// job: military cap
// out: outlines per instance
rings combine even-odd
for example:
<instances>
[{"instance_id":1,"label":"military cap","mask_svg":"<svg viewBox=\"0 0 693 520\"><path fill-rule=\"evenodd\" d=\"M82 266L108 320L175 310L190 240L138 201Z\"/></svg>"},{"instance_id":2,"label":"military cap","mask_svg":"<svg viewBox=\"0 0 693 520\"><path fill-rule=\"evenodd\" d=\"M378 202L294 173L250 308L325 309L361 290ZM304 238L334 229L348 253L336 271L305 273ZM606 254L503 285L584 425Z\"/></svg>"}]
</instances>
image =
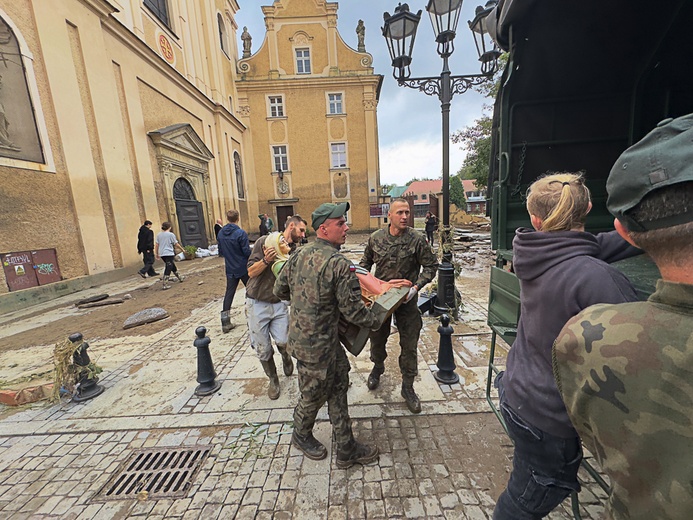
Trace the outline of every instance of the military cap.
<instances>
[{"instance_id":1,"label":"military cap","mask_svg":"<svg viewBox=\"0 0 693 520\"><path fill-rule=\"evenodd\" d=\"M350 203L347 202L343 203L322 203L312 214L312 227L317 231L320 225L324 223L328 219L338 218L344 216L350 207Z\"/></svg>"},{"instance_id":2,"label":"military cap","mask_svg":"<svg viewBox=\"0 0 693 520\"><path fill-rule=\"evenodd\" d=\"M637 206L647 194L664 187L693 180L693 113L674 119L667 119L661 122L641 140L622 153L611 170L606 186L608 194L607 209L631 231L642 231L665 228L693 221L693 211L676 216L645 223L638 222L627 215L628 211Z\"/></svg>"}]
</instances>

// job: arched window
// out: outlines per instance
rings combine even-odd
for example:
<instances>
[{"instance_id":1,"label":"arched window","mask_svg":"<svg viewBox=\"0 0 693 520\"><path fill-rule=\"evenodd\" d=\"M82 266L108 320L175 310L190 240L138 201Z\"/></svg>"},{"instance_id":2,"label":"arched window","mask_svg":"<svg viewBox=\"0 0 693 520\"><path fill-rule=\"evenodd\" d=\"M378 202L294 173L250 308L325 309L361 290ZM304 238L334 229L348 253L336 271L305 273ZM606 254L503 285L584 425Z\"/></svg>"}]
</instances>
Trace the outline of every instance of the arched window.
<instances>
[{"instance_id":1,"label":"arched window","mask_svg":"<svg viewBox=\"0 0 693 520\"><path fill-rule=\"evenodd\" d=\"M223 19L222 15L218 12L217 16L220 46L223 52L229 57L229 50L227 33L226 26Z\"/></svg>"},{"instance_id":2,"label":"arched window","mask_svg":"<svg viewBox=\"0 0 693 520\"><path fill-rule=\"evenodd\" d=\"M184 178L178 178L175 182L173 188L173 198L176 200L197 200L195 195L194 190L190 183Z\"/></svg>"},{"instance_id":3,"label":"arched window","mask_svg":"<svg viewBox=\"0 0 693 520\"><path fill-rule=\"evenodd\" d=\"M44 155L31 96L18 40L11 27L4 19L0 18L0 157L45 164L46 162Z\"/></svg>"},{"instance_id":4,"label":"arched window","mask_svg":"<svg viewBox=\"0 0 693 520\"><path fill-rule=\"evenodd\" d=\"M244 185L242 171L241 159L239 153L234 151L234 164L236 176L237 190L239 199L245 199Z\"/></svg>"}]
</instances>

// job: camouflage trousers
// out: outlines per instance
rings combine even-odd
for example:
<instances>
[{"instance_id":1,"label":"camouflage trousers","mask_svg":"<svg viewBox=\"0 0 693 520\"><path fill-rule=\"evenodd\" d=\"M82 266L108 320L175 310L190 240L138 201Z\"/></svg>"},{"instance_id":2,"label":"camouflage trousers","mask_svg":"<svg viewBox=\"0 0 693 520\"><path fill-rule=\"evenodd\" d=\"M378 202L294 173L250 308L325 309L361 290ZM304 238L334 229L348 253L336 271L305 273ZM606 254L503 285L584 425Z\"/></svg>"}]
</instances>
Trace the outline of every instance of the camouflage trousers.
<instances>
[{"instance_id":1,"label":"camouflage trousers","mask_svg":"<svg viewBox=\"0 0 693 520\"><path fill-rule=\"evenodd\" d=\"M410 302L404 303L394 312L399 333L399 342L401 350L399 358L399 364L404 383L413 383L417 373L417 347L423 322L417 303L417 298L413 298ZM380 328L370 334L370 358L374 365L384 370L384 362L387 357L386 345L390 332L391 318L386 320Z\"/></svg>"},{"instance_id":2,"label":"camouflage trousers","mask_svg":"<svg viewBox=\"0 0 693 520\"><path fill-rule=\"evenodd\" d=\"M297 361L298 382L301 395L294 411L294 431L303 438L312 432L318 412L327 401L328 407L328 414L332 425L336 443L338 448L343 447L353 439L350 417L348 411L347 392L349 384L349 375L350 365L343 348L339 344L334 361L325 368L318 368L317 364Z\"/></svg>"}]
</instances>

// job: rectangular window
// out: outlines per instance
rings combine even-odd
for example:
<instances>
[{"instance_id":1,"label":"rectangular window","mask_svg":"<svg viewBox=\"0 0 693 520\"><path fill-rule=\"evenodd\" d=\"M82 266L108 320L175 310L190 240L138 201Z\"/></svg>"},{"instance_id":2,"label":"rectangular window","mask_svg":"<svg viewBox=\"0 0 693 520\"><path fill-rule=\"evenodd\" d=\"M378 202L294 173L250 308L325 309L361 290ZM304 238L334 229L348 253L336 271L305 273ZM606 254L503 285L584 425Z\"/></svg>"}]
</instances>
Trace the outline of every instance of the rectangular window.
<instances>
[{"instance_id":1,"label":"rectangular window","mask_svg":"<svg viewBox=\"0 0 693 520\"><path fill-rule=\"evenodd\" d=\"M337 93L333 94L328 94L329 106L329 114L342 114L343 112L342 97L342 93Z\"/></svg>"},{"instance_id":2,"label":"rectangular window","mask_svg":"<svg viewBox=\"0 0 693 520\"><path fill-rule=\"evenodd\" d=\"M347 166L346 143L334 143L330 145L331 147L331 168L344 168Z\"/></svg>"},{"instance_id":3,"label":"rectangular window","mask_svg":"<svg viewBox=\"0 0 693 520\"><path fill-rule=\"evenodd\" d=\"M168 11L167 0L144 0L144 5L162 22L168 27L170 27L169 22L169 15Z\"/></svg>"},{"instance_id":4,"label":"rectangular window","mask_svg":"<svg viewBox=\"0 0 693 520\"><path fill-rule=\"evenodd\" d=\"M284 172L289 170L288 162L287 145L281 145L279 146L273 146L274 171L280 171L280 170Z\"/></svg>"},{"instance_id":5,"label":"rectangular window","mask_svg":"<svg viewBox=\"0 0 693 520\"><path fill-rule=\"evenodd\" d=\"M416 193L413 197L414 200L418 200L418 196Z\"/></svg>"},{"instance_id":6,"label":"rectangular window","mask_svg":"<svg viewBox=\"0 0 693 520\"><path fill-rule=\"evenodd\" d=\"M309 49L306 48L302 49L295 49L296 57L296 62L297 70L296 68L298 74L311 74L310 53Z\"/></svg>"},{"instance_id":7,"label":"rectangular window","mask_svg":"<svg viewBox=\"0 0 693 520\"><path fill-rule=\"evenodd\" d=\"M270 96L269 101L270 117L283 117L284 115L283 96Z\"/></svg>"},{"instance_id":8,"label":"rectangular window","mask_svg":"<svg viewBox=\"0 0 693 520\"><path fill-rule=\"evenodd\" d=\"M421 200L427 200L427 196L426 194L422 194L421 198L423 199Z\"/></svg>"}]
</instances>

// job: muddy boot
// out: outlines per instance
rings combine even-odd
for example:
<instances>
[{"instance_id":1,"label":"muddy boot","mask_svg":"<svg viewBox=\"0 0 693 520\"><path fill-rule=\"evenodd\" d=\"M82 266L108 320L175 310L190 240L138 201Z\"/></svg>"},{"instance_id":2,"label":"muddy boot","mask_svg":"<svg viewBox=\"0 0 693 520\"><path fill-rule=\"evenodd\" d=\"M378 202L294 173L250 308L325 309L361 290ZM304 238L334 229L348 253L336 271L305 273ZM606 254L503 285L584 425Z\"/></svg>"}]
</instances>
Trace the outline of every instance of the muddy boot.
<instances>
[{"instance_id":1,"label":"muddy boot","mask_svg":"<svg viewBox=\"0 0 693 520\"><path fill-rule=\"evenodd\" d=\"M321 460L327 457L327 450L325 446L316 439L311 432L305 437L300 437L294 430L292 437L292 444L305 454L309 458L313 460Z\"/></svg>"},{"instance_id":2,"label":"muddy boot","mask_svg":"<svg viewBox=\"0 0 693 520\"><path fill-rule=\"evenodd\" d=\"M262 366L266 374L269 378L268 397L273 400L279 399L280 391L280 386L278 376L276 370L276 366L272 357L267 361L261 361Z\"/></svg>"},{"instance_id":3,"label":"muddy boot","mask_svg":"<svg viewBox=\"0 0 693 520\"><path fill-rule=\"evenodd\" d=\"M379 451L376 445L368 445L362 444L353 439L345 446L337 451L336 466L341 469L345 469L350 467L357 463L365 465L378 460Z\"/></svg>"},{"instance_id":4,"label":"muddy boot","mask_svg":"<svg viewBox=\"0 0 693 520\"><path fill-rule=\"evenodd\" d=\"M184 278L177 272L174 273L179 282L183 282Z\"/></svg>"},{"instance_id":5,"label":"muddy boot","mask_svg":"<svg viewBox=\"0 0 693 520\"><path fill-rule=\"evenodd\" d=\"M293 361L291 357L286 350L286 347L277 347L282 357L283 369L285 375L288 376L292 375L294 368Z\"/></svg>"},{"instance_id":6,"label":"muddy boot","mask_svg":"<svg viewBox=\"0 0 693 520\"><path fill-rule=\"evenodd\" d=\"M384 371L384 367L382 366L374 365L374 366L367 380L367 386L369 390L374 390L378 387L380 382L380 378Z\"/></svg>"},{"instance_id":7,"label":"muddy boot","mask_svg":"<svg viewBox=\"0 0 693 520\"><path fill-rule=\"evenodd\" d=\"M413 387L413 383L402 382L401 396L405 399L406 404L411 413L417 414L421 412L421 404L419 398L415 392Z\"/></svg>"},{"instance_id":8,"label":"muddy boot","mask_svg":"<svg viewBox=\"0 0 693 520\"><path fill-rule=\"evenodd\" d=\"M170 277L168 276L163 276L162 280L163 286L162 284L162 289L165 290L169 289L171 287L169 283L170 281Z\"/></svg>"},{"instance_id":9,"label":"muddy boot","mask_svg":"<svg viewBox=\"0 0 693 520\"><path fill-rule=\"evenodd\" d=\"M227 333L232 330L235 326L231 321L229 311L222 311L221 314L221 319L222 329L223 333Z\"/></svg>"}]
</instances>

